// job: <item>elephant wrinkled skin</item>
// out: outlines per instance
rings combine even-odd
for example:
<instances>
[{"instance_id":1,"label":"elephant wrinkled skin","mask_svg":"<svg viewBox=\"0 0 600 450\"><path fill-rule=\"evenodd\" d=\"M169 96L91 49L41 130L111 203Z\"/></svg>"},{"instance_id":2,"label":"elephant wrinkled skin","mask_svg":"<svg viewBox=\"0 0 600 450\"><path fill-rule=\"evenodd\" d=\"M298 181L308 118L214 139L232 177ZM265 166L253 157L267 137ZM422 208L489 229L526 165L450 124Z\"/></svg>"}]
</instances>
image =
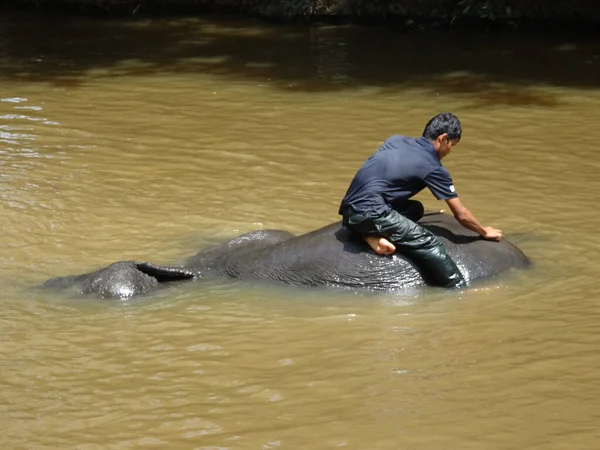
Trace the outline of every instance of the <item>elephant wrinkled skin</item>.
<instances>
[{"instance_id":1,"label":"elephant wrinkled skin","mask_svg":"<svg viewBox=\"0 0 600 450\"><path fill-rule=\"evenodd\" d=\"M380 291L392 291L427 285L426 281L413 264L398 254L387 256L376 255L360 237L338 222L297 237L280 230L263 230L246 233L226 243L198 253L179 266L167 267L145 262L117 262L92 273L51 279L44 283L45 287L64 289L80 294L89 294L102 298L127 298L150 292L163 285L180 280L198 280L212 276L230 277L247 280L264 280L306 287L362 288ZM512 268L526 268L530 261L518 248L505 238L499 242L485 240L463 227L452 216L439 213L426 215L418 222L442 239L449 253L469 282L494 276Z\"/></svg>"}]
</instances>

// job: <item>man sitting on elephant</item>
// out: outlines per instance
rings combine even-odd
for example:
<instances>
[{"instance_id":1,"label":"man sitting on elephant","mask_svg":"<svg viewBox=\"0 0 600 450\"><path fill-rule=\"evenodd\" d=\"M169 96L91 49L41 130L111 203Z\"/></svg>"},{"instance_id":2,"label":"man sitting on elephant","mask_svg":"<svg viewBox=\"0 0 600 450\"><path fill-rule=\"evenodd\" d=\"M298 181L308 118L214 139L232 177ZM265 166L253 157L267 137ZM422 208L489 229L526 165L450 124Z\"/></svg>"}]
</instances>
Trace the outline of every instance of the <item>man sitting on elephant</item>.
<instances>
[{"instance_id":1,"label":"man sitting on elephant","mask_svg":"<svg viewBox=\"0 0 600 450\"><path fill-rule=\"evenodd\" d=\"M460 201L448 172L440 162L460 140L462 131L460 122L456 116L446 111L432 118L427 124L421 137L416 139L398 135L391 136L358 170L340 206L339 212L343 217L344 225L360 234L377 254L390 255L398 249L415 263L432 284L453 288L465 287L466 283L460 271L448 254L439 238L416 223L423 215L423 206L419 201L408 200L427 186L438 200L445 200L457 221L464 227L476 232L487 240L501 240L502 231L491 227L484 227Z\"/></svg>"}]
</instances>

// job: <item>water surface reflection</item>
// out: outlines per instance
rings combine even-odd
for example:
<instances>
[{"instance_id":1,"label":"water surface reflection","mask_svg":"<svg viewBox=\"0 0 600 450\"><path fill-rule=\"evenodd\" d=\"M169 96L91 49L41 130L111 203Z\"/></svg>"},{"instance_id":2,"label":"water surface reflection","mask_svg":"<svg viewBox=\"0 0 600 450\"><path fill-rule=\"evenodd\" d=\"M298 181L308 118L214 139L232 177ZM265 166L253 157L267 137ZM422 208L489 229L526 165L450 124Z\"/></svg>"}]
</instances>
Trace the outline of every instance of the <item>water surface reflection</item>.
<instances>
[{"instance_id":1,"label":"water surface reflection","mask_svg":"<svg viewBox=\"0 0 600 450\"><path fill-rule=\"evenodd\" d=\"M421 449L596 448L600 404L592 394L598 390L596 351L600 342L596 256L600 241L595 232L599 161L592 150L600 136L592 124L599 122L598 42L575 35L428 33L410 34L356 27L286 28L248 22L177 19L128 21L54 20L18 15L1 18L0 187L2 240L0 253L2 394L0 405L1 444L10 449L71 447L88 448L334 448ZM357 167L390 133L420 134L426 119L443 108L459 114L465 128L465 136L446 164L465 203L484 221L502 228L535 261L533 270L504 276L460 294L431 289L397 295L298 289L222 280L184 284L126 304L79 300L33 289L50 276L84 272L116 260L133 259L169 264L221 239L259 228L282 228L299 234L337 220L337 205ZM428 193L418 196L429 209L441 206Z\"/></svg>"}]
</instances>

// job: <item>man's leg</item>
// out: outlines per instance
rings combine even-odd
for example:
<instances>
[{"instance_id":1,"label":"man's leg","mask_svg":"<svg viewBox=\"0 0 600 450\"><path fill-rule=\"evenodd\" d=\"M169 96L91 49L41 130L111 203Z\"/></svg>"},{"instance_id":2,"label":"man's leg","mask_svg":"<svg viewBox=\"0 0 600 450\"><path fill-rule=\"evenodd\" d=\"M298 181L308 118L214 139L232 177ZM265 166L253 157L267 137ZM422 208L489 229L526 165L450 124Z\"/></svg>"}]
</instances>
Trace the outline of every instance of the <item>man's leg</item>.
<instances>
[{"instance_id":1,"label":"man's leg","mask_svg":"<svg viewBox=\"0 0 600 450\"><path fill-rule=\"evenodd\" d=\"M343 222L346 227L360 234L375 253L382 255L392 255L395 251L395 246L388 241L388 240L377 235L377 229L373 221L372 215L357 214L352 207L347 207L343 212Z\"/></svg>"},{"instance_id":2,"label":"man's leg","mask_svg":"<svg viewBox=\"0 0 600 450\"><path fill-rule=\"evenodd\" d=\"M421 202L414 200L408 200L394 207L394 209L403 216L414 222L418 222L424 215L424 208ZM394 244L384 237L378 236L368 236L364 238L370 246L377 254L384 255L391 255L397 250Z\"/></svg>"},{"instance_id":3,"label":"man's leg","mask_svg":"<svg viewBox=\"0 0 600 450\"><path fill-rule=\"evenodd\" d=\"M367 243L374 251L376 253L380 255L391 255L396 251L396 247L387 239L383 237L379 236L364 236L364 238Z\"/></svg>"},{"instance_id":4,"label":"man's leg","mask_svg":"<svg viewBox=\"0 0 600 450\"><path fill-rule=\"evenodd\" d=\"M418 222L424 215L424 207L422 203L418 201L414 200L408 200L398 205L392 205L395 210L403 216L414 222Z\"/></svg>"},{"instance_id":5,"label":"man's leg","mask_svg":"<svg viewBox=\"0 0 600 450\"><path fill-rule=\"evenodd\" d=\"M431 232L393 210L390 214L374 220L380 234L385 236L395 245L397 250L411 259L419 268L422 274L428 283L450 288L458 288L465 287L466 283L458 268L447 252L440 239Z\"/></svg>"}]
</instances>

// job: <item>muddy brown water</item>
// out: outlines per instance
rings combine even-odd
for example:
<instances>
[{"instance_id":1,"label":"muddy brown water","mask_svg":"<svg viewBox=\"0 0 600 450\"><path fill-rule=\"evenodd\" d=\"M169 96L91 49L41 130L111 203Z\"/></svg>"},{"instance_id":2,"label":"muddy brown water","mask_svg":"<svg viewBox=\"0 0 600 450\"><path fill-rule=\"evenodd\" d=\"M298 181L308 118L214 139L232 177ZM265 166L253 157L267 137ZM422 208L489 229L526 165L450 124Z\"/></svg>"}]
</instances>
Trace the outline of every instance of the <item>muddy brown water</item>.
<instances>
[{"instance_id":1,"label":"muddy brown water","mask_svg":"<svg viewBox=\"0 0 600 450\"><path fill-rule=\"evenodd\" d=\"M0 20L0 223L2 231L0 259L0 387L0 445L5 449L99 448L292 449L595 449L600 447L600 289L598 285L600 162L600 46L597 38L567 34L425 32L408 34L353 26L296 28L241 21L183 18L128 21L46 18L5 13ZM485 223L503 229L535 262L531 271L507 274L458 294L432 289L391 295L291 288L221 280L183 284L148 298L124 303L75 299L35 289L46 278L91 270L117 260L134 259L170 264L222 239L259 228L280 228L300 234L337 220L337 206L359 164L391 133L419 135L428 117L441 110L455 111L464 123L464 138L445 161L464 203ZM444 207L425 191L417 196L429 208Z\"/></svg>"}]
</instances>

